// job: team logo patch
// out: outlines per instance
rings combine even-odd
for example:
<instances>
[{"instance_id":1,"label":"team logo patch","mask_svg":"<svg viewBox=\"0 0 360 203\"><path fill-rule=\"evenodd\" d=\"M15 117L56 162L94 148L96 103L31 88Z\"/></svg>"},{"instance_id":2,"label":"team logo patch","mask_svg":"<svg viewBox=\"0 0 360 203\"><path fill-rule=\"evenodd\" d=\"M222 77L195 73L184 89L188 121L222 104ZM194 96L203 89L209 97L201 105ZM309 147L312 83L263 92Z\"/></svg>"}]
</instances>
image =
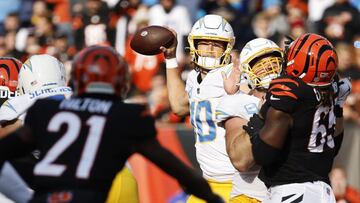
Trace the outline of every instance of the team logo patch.
<instances>
[{"instance_id":1,"label":"team logo patch","mask_svg":"<svg viewBox=\"0 0 360 203\"><path fill-rule=\"evenodd\" d=\"M258 111L256 104L252 103L245 105L244 107L247 113L250 115L256 114Z\"/></svg>"}]
</instances>

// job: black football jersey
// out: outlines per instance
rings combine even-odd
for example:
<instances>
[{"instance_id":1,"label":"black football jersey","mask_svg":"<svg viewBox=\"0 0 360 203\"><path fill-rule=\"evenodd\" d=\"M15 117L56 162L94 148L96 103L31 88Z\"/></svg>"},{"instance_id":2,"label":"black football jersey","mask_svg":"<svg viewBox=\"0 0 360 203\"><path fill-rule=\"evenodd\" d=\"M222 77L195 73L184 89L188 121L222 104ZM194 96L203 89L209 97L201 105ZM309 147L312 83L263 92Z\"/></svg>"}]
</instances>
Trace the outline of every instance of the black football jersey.
<instances>
[{"instance_id":1,"label":"black football jersey","mask_svg":"<svg viewBox=\"0 0 360 203\"><path fill-rule=\"evenodd\" d=\"M87 189L107 193L117 172L122 169L128 157L136 151L135 144L145 140L154 138L156 135L154 120L150 115L148 110L145 106L136 104L127 104L121 101L116 97L110 95L98 94L90 94L79 97L73 97L69 99L60 101L48 99L42 100L38 100L28 112L25 121L25 125L30 126L33 131L36 146L34 146L42 152L39 161L34 168L34 183L37 187L37 191L47 192L48 191L66 189Z\"/></svg>"},{"instance_id":2,"label":"black football jersey","mask_svg":"<svg viewBox=\"0 0 360 203\"><path fill-rule=\"evenodd\" d=\"M334 136L336 119L333 110L333 106L326 106L320 105L320 94L316 89L308 85L300 79L289 76L281 76L271 82L269 89L266 95L266 101L260 112L265 117L266 113L270 106L275 109L285 112L291 115L293 120L293 125L287 135L282 151L281 156L272 164L263 166L259 176L267 186L271 186L292 183L297 183L322 180L328 183L328 174L331 169L335 152L334 143Z\"/></svg>"}]
</instances>

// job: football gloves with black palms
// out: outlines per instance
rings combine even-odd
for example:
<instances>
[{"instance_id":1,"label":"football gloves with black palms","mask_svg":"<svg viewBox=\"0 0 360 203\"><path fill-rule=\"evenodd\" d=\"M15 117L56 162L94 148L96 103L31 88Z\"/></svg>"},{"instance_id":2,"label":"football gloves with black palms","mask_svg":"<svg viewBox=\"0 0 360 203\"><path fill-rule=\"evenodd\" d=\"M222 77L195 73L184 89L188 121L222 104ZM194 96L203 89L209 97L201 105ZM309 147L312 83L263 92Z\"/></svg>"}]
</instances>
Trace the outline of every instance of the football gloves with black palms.
<instances>
[{"instance_id":1,"label":"football gloves with black palms","mask_svg":"<svg viewBox=\"0 0 360 203\"><path fill-rule=\"evenodd\" d=\"M342 109L347 98L351 92L352 86L351 82L349 78L345 78L339 79L338 76L336 76L333 83L332 84L334 90L335 96L334 112L336 117L342 117Z\"/></svg>"},{"instance_id":2,"label":"football gloves with black palms","mask_svg":"<svg viewBox=\"0 0 360 203\"><path fill-rule=\"evenodd\" d=\"M252 139L256 136L258 136L260 131L264 125L265 122L264 121L258 114L254 114L250 119L246 126L245 124L243 127L243 128L247 133L250 137L250 139Z\"/></svg>"}]
</instances>

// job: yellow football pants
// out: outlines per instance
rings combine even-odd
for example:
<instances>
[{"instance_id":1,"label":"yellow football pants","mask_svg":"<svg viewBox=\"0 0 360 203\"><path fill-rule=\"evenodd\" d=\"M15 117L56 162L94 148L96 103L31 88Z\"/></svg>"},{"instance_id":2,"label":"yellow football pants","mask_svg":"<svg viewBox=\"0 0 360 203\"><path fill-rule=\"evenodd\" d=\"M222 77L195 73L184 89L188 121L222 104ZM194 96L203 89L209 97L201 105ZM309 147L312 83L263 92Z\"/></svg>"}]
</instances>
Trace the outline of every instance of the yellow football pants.
<instances>
[{"instance_id":1,"label":"yellow football pants","mask_svg":"<svg viewBox=\"0 0 360 203\"><path fill-rule=\"evenodd\" d=\"M223 198L226 203L229 203L230 195L232 188L232 183L230 182L221 183L208 180L208 182L213 192L217 194ZM198 198L193 195L192 195L188 198L187 203L205 203L207 202Z\"/></svg>"},{"instance_id":2,"label":"yellow football pants","mask_svg":"<svg viewBox=\"0 0 360 203\"><path fill-rule=\"evenodd\" d=\"M139 203L138 191L137 187L137 183L135 178L132 174L128 167L125 166L116 176L112 184L106 203Z\"/></svg>"},{"instance_id":3,"label":"yellow football pants","mask_svg":"<svg viewBox=\"0 0 360 203\"><path fill-rule=\"evenodd\" d=\"M241 195L234 197L230 199L230 203L259 203L262 202L254 198L246 196L247 195Z\"/></svg>"}]
</instances>

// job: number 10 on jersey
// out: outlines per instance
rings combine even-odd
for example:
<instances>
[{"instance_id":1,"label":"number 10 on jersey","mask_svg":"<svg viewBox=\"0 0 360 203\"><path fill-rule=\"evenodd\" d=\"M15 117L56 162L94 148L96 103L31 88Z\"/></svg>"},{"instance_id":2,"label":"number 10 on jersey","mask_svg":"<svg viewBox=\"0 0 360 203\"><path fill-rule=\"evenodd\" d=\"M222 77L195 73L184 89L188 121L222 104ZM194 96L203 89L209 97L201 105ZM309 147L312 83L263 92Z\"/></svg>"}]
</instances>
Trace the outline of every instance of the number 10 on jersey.
<instances>
[{"instance_id":1,"label":"number 10 on jersey","mask_svg":"<svg viewBox=\"0 0 360 203\"><path fill-rule=\"evenodd\" d=\"M215 111L212 107L210 101L206 100L201 100L203 101L191 102L190 107L190 117L191 123L193 126L199 142L204 142L213 141L216 137L216 130L215 115Z\"/></svg>"}]
</instances>

